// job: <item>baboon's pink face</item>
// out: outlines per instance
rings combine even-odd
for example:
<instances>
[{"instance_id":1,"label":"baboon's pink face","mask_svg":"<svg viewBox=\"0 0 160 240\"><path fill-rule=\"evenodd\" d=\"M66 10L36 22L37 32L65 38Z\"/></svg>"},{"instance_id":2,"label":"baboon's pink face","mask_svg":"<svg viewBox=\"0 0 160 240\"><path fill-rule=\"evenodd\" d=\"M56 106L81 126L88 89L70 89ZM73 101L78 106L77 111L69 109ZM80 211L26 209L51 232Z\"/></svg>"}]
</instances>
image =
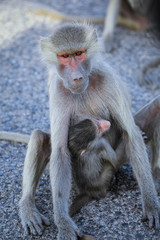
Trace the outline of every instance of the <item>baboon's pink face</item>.
<instances>
[{"instance_id":1,"label":"baboon's pink face","mask_svg":"<svg viewBox=\"0 0 160 240\"><path fill-rule=\"evenodd\" d=\"M69 52L61 52L57 55L59 63L59 73L62 78L64 87L68 89L73 93L76 94L84 92L88 86L89 81L88 76L89 65L87 60L86 59L86 50L82 49L80 49L75 51Z\"/></svg>"}]
</instances>

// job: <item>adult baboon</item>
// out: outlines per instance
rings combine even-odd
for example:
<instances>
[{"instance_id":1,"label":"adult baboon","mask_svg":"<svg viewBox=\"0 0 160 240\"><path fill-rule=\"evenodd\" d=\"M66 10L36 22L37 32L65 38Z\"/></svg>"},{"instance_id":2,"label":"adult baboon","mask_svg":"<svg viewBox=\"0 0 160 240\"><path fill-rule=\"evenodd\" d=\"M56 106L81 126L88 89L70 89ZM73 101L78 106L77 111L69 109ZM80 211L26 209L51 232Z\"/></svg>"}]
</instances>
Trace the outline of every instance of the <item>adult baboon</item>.
<instances>
[{"instance_id":1,"label":"adult baboon","mask_svg":"<svg viewBox=\"0 0 160 240\"><path fill-rule=\"evenodd\" d=\"M116 142L116 132L120 132L124 142L126 156L131 163L141 191L142 197L142 203L144 215L149 219L149 226L152 227L154 222L156 228L159 228L160 205L155 188L147 155L144 142L139 129L135 124L130 108L129 99L126 88L112 69L105 61L94 29L89 25L85 24L71 23L55 28L54 32L52 36L41 41L42 54L48 64L49 78L50 116L51 130L51 143L50 172L51 184L53 197L54 215L55 223L58 228L58 240L75 240L80 233L79 229L69 215L68 200L70 195L71 183L71 162L68 147L68 135L69 127L74 125L87 117L94 119L102 119L110 121L112 126L106 135L112 134L108 141L110 145L114 150ZM23 226L26 232L30 229L32 234L41 233L42 222L48 223L45 217L40 214L35 205L34 198L37 182L47 162L41 162L40 156L37 160L37 132L33 136L30 140L25 162L23 176L23 191L20 203L20 214Z\"/></svg>"}]
</instances>

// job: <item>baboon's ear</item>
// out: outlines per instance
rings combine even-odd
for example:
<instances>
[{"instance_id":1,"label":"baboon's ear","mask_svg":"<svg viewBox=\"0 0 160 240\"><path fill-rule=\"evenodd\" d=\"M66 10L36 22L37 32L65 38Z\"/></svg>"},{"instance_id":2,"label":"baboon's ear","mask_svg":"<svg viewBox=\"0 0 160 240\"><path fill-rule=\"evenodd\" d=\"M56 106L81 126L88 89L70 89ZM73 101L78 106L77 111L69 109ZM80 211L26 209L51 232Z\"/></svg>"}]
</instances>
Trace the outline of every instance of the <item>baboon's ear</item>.
<instances>
[{"instance_id":1,"label":"baboon's ear","mask_svg":"<svg viewBox=\"0 0 160 240\"><path fill-rule=\"evenodd\" d=\"M53 46L53 45L50 38L41 38L40 43L42 55L45 61L50 62L48 63L53 63L57 62L57 57L54 51Z\"/></svg>"},{"instance_id":2,"label":"baboon's ear","mask_svg":"<svg viewBox=\"0 0 160 240\"><path fill-rule=\"evenodd\" d=\"M88 32L86 36L87 50L87 58L90 59L98 53L102 51L103 47L98 36L96 29L93 28L89 31Z\"/></svg>"}]
</instances>

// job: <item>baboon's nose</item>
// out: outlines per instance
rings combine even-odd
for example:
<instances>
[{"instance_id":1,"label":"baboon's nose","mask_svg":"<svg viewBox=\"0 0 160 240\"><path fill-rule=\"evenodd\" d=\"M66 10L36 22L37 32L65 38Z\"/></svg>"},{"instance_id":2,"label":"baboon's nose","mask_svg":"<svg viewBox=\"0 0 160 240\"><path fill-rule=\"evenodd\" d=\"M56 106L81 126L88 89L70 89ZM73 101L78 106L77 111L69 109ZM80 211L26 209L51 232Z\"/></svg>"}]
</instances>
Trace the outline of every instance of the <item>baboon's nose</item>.
<instances>
[{"instance_id":1,"label":"baboon's nose","mask_svg":"<svg viewBox=\"0 0 160 240\"><path fill-rule=\"evenodd\" d=\"M76 86L79 82L83 80L83 78L81 76L80 78L76 78L72 81L75 81L72 83Z\"/></svg>"}]
</instances>

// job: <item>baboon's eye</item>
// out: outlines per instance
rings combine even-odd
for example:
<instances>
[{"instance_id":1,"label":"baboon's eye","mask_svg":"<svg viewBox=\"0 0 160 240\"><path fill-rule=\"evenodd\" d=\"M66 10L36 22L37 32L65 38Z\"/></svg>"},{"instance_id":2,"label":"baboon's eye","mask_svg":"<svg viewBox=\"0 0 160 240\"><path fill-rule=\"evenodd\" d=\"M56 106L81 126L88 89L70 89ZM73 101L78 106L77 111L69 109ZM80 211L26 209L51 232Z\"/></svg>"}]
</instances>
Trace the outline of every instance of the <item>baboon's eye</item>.
<instances>
[{"instance_id":1,"label":"baboon's eye","mask_svg":"<svg viewBox=\"0 0 160 240\"><path fill-rule=\"evenodd\" d=\"M68 58L69 56L69 54L65 54L61 56L64 58Z\"/></svg>"},{"instance_id":2,"label":"baboon's eye","mask_svg":"<svg viewBox=\"0 0 160 240\"><path fill-rule=\"evenodd\" d=\"M82 51L79 51L75 53L76 56L80 56L82 53Z\"/></svg>"}]
</instances>

